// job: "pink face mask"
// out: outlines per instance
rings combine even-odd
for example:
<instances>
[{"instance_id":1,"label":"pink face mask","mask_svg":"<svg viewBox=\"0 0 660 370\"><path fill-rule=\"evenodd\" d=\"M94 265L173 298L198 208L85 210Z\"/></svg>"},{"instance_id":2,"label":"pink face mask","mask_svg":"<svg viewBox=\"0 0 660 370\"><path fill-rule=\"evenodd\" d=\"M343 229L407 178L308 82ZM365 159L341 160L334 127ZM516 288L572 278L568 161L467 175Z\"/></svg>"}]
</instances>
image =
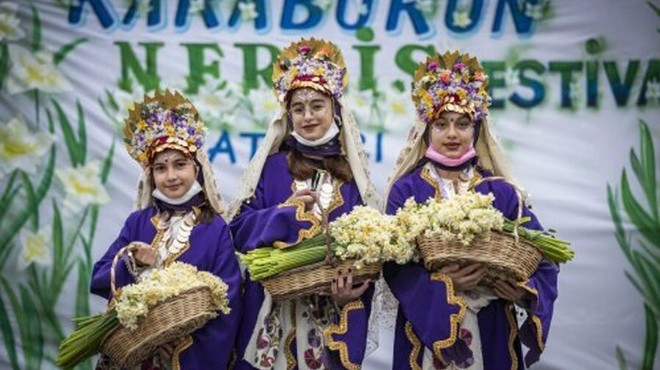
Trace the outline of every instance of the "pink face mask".
<instances>
[{"instance_id":1,"label":"pink face mask","mask_svg":"<svg viewBox=\"0 0 660 370\"><path fill-rule=\"evenodd\" d=\"M465 154L458 158L450 158L443 155L433 149L432 146L429 146L426 152L425 156L430 159L443 165L449 167L457 167L462 165L476 156L476 151L472 145Z\"/></svg>"}]
</instances>

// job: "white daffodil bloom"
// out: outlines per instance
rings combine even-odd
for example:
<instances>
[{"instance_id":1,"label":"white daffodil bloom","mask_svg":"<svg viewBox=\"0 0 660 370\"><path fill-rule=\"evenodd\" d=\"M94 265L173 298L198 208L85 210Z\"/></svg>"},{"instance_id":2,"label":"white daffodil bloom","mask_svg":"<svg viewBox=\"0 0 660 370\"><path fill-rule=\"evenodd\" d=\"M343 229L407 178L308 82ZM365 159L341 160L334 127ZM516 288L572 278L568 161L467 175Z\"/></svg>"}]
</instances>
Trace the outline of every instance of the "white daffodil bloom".
<instances>
[{"instance_id":1,"label":"white daffodil bloom","mask_svg":"<svg viewBox=\"0 0 660 370\"><path fill-rule=\"evenodd\" d=\"M279 105L277 101L273 96L271 91L265 88L251 89L246 97L251 106L251 118L255 125L262 127L266 127L268 124L279 111Z\"/></svg>"},{"instance_id":2,"label":"white daffodil bloom","mask_svg":"<svg viewBox=\"0 0 660 370\"><path fill-rule=\"evenodd\" d=\"M520 84L520 80L519 75L520 71L517 69L512 68L508 66L505 72L505 82L508 89L514 89Z\"/></svg>"},{"instance_id":3,"label":"white daffodil bloom","mask_svg":"<svg viewBox=\"0 0 660 370\"><path fill-rule=\"evenodd\" d=\"M660 102L660 82L658 82L655 78L647 83L646 97L648 100L652 100L656 102Z\"/></svg>"},{"instance_id":4,"label":"white daffodil bloom","mask_svg":"<svg viewBox=\"0 0 660 370\"><path fill-rule=\"evenodd\" d=\"M108 113L114 113L113 117L111 117L123 127L124 120L128 115L129 110L133 109L134 105L136 101L140 101L144 99L144 90L142 86L138 84L136 84L132 91L128 92L122 89L118 89L112 92L112 97L117 105L117 110Z\"/></svg>"},{"instance_id":5,"label":"white daffodil bloom","mask_svg":"<svg viewBox=\"0 0 660 370\"><path fill-rule=\"evenodd\" d=\"M543 18L543 12L544 4L542 3L536 4L526 3L525 6L525 15L526 15L531 18L537 20Z\"/></svg>"},{"instance_id":6,"label":"white daffodil bloom","mask_svg":"<svg viewBox=\"0 0 660 370\"><path fill-rule=\"evenodd\" d=\"M11 95L34 89L37 89L49 93L56 93L60 92L71 91L72 87L69 82L53 63L53 56L51 52L43 50L33 53L22 47L14 45L9 45L10 56L12 64L7 82L7 90Z\"/></svg>"},{"instance_id":7,"label":"white daffodil bloom","mask_svg":"<svg viewBox=\"0 0 660 370\"><path fill-rule=\"evenodd\" d=\"M355 86L351 86L346 97L347 103L359 126L371 124L373 119L372 112L373 104L376 98L374 95L373 90L370 89L361 91Z\"/></svg>"},{"instance_id":8,"label":"white daffodil bloom","mask_svg":"<svg viewBox=\"0 0 660 370\"><path fill-rule=\"evenodd\" d=\"M332 0L313 0L312 3L318 7L323 10L327 10L330 6L332 4Z\"/></svg>"},{"instance_id":9,"label":"white daffodil bloom","mask_svg":"<svg viewBox=\"0 0 660 370\"><path fill-rule=\"evenodd\" d=\"M46 266L51 263L51 240L52 232L50 227L46 226L36 233L34 233L26 229L22 230L20 238L22 248L18 257L17 265L20 270L24 269L28 267L33 263L37 263Z\"/></svg>"},{"instance_id":10,"label":"white daffodil bloom","mask_svg":"<svg viewBox=\"0 0 660 370\"><path fill-rule=\"evenodd\" d=\"M472 21L468 12L464 10L457 10L453 12L452 17L454 25L459 26L457 27L465 28L471 25Z\"/></svg>"},{"instance_id":11,"label":"white daffodil bloom","mask_svg":"<svg viewBox=\"0 0 660 370\"><path fill-rule=\"evenodd\" d=\"M4 41L6 40L11 41L18 40L24 37L25 35L24 31L19 26L20 20L16 15L18 7L18 4L14 3L4 2L0 4L0 41Z\"/></svg>"},{"instance_id":12,"label":"white daffodil bloom","mask_svg":"<svg viewBox=\"0 0 660 370\"><path fill-rule=\"evenodd\" d=\"M240 2L238 5L239 9L241 13L241 19L244 21L249 21L253 20L257 18L259 14L257 10L256 9L256 4L253 2Z\"/></svg>"},{"instance_id":13,"label":"white daffodil bloom","mask_svg":"<svg viewBox=\"0 0 660 370\"><path fill-rule=\"evenodd\" d=\"M0 179L7 175L15 169L19 168L29 174L34 174L36 170L40 158L49 150L55 139L52 134L45 132L30 132L25 122L22 118L17 116L11 119L8 123L0 125Z\"/></svg>"},{"instance_id":14,"label":"white daffodil bloom","mask_svg":"<svg viewBox=\"0 0 660 370\"><path fill-rule=\"evenodd\" d=\"M383 91L384 99L383 103L380 104L383 114L384 112L383 123L388 129L404 132L407 130L409 123L414 121L416 117L416 113L413 104L411 103L407 94L392 88L386 91Z\"/></svg>"},{"instance_id":15,"label":"white daffodil bloom","mask_svg":"<svg viewBox=\"0 0 660 370\"><path fill-rule=\"evenodd\" d=\"M63 185L66 195L64 202L65 209L69 211L75 211L88 205L93 204L105 204L109 202L110 198L105 188L101 182L100 174L101 168L101 161L92 161L82 167L56 170L56 174Z\"/></svg>"},{"instance_id":16,"label":"white daffodil bloom","mask_svg":"<svg viewBox=\"0 0 660 370\"><path fill-rule=\"evenodd\" d=\"M433 8L433 0L415 0L415 8L416 8L422 12L427 14L432 12Z\"/></svg>"},{"instance_id":17,"label":"white daffodil bloom","mask_svg":"<svg viewBox=\"0 0 660 370\"><path fill-rule=\"evenodd\" d=\"M209 83L200 87L197 94L194 99L198 111L210 129L220 130L224 126L234 126L238 122L237 115L240 109L240 94L238 86L230 83L222 89L217 89L212 86L218 85L214 83Z\"/></svg>"}]
</instances>

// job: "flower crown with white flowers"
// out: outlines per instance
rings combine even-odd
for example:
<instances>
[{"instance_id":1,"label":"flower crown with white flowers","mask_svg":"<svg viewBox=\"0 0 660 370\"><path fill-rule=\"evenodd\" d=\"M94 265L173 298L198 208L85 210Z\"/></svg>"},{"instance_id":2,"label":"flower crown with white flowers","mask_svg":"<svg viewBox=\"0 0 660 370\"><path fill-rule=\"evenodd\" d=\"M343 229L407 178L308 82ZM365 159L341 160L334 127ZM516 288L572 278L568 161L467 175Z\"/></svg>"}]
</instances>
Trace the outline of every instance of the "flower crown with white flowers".
<instances>
[{"instance_id":1,"label":"flower crown with white flowers","mask_svg":"<svg viewBox=\"0 0 660 370\"><path fill-rule=\"evenodd\" d=\"M475 122L480 120L488 114L488 107L490 103L490 98L487 87L488 83L488 78L478 60L466 53L462 54L457 51L443 53L442 55L436 54L427 58L425 62L420 63L412 81L412 99L421 120L428 124L436 120L441 112L448 111L468 114Z\"/></svg>"},{"instance_id":2,"label":"flower crown with white flowers","mask_svg":"<svg viewBox=\"0 0 660 370\"><path fill-rule=\"evenodd\" d=\"M291 44L282 51L273 66L273 90L280 104L284 104L288 93L297 88L308 87L329 94L339 101L341 97L348 78L343 57L339 49L332 43L325 40L312 38L308 40L304 39Z\"/></svg>"},{"instance_id":3,"label":"flower crown with white flowers","mask_svg":"<svg viewBox=\"0 0 660 370\"><path fill-rule=\"evenodd\" d=\"M130 155L144 167L149 165L155 154L166 149L176 149L193 156L203 146L206 132L203 122L193 104L177 92L167 90L163 93L155 92L153 98L145 95L143 102L134 104L133 108L129 110L129 117L125 120L124 133L124 141Z\"/></svg>"}]
</instances>

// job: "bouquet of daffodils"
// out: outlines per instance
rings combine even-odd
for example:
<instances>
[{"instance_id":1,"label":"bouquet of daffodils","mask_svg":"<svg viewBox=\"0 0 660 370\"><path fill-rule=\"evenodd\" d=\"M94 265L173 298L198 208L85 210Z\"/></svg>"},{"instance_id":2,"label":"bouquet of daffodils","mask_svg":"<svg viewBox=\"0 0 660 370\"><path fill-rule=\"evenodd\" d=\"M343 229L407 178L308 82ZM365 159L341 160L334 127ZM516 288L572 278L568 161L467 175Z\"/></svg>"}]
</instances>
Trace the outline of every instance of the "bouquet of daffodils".
<instances>
[{"instance_id":1,"label":"bouquet of daffodils","mask_svg":"<svg viewBox=\"0 0 660 370\"><path fill-rule=\"evenodd\" d=\"M407 235L401 234L400 224L394 216L384 215L377 210L366 206L356 206L350 214L343 215L329 224L329 232L331 239L331 248L335 256L343 260L352 260L355 268L359 270L367 264L379 263L393 261L402 264L417 257L414 239L406 240ZM294 247L284 249L270 248L258 248L245 254L239 254L241 261L246 264L253 280L261 280L295 268L323 261L326 257L326 234L319 234L311 238L303 241Z\"/></svg>"},{"instance_id":2,"label":"bouquet of daffodils","mask_svg":"<svg viewBox=\"0 0 660 370\"><path fill-rule=\"evenodd\" d=\"M405 222L402 227L408 227L409 238L415 236L433 238L442 242L459 241L462 245L468 246L476 237L488 241L492 231L517 232L519 236L533 244L547 259L556 263L564 263L574 258L574 252L568 247L570 243L547 234L541 231L528 229L522 226L525 222L530 221L528 217L515 221L507 220L502 213L493 207L494 196L490 194L485 195L477 192L467 192L439 202L434 199L430 199L423 204L417 204L413 198L409 198L398 212L397 217Z\"/></svg>"},{"instance_id":3,"label":"bouquet of daffodils","mask_svg":"<svg viewBox=\"0 0 660 370\"><path fill-rule=\"evenodd\" d=\"M147 315L150 308L167 299L181 294L194 288L205 287L210 289L213 309L228 315L230 311L227 295L228 286L216 276L210 273L197 270L194 266L179 262L175 262L161 270L154 270L145 278L138 283L123 287L114 307L104 313L93 316L73 319L77 326L72 334L62 341L56 363L60 367L70 369L87 358L99 352L103 341L110 333L121 325L129 330L135 330L138 326L139 321Z\"/></svg>"}]
</instances>

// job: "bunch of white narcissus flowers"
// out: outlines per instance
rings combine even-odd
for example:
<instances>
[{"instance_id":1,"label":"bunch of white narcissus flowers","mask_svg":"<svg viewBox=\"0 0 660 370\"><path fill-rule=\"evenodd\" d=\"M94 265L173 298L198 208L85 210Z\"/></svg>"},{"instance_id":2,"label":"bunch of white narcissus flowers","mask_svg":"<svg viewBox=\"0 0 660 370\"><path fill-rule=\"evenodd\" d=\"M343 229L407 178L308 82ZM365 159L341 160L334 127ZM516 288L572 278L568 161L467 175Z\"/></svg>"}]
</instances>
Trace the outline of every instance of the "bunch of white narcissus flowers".
<instances>
[{"instance_id":1,"label":"bunch of white narcissus flowers","mask_svg":"<svg viewBox=\"0 0 660 370\"><path fill-rule=\"evenodd\" d=\"M443 199L439 202L430 198L425 204L417 209L418 217L428 223L422 236L438 238L443 241L459 240L463 245L469 245L475 237L489 238L491 230L502 231L504 220L503 214L492 206L494 196L490 193L486 195L475 192L468 192L463 194L456 195L447 200Z\"/></svg>"},{"instance_id":2,"label":"bunch of white narcissus flowers","mask_svg":"<svg viewBox=\"0 0 660 370\"><path fill-rule=\"evenodd\" d=\"M208 272L198 271L194 266L179 262L175 262L161 270L155 270L140 282L123 287L120 298L116 306L117 316L122 325L132 330L136 329L139 318L147 315L149 308L161 301L197 287L207 287L211 289L213 307L227 315L230 311L227 295L227 285L216 276Z\"/></svg>"},{"instance_id":3,"label":"bunch of white narcissus flowers","mask_svg":"<svg viewBox=\"0 0 660 370\"><path fill-rule=\"evenodd\" d=\"M397 248L394 238L395 229L392 216L382 214L376 209L365 206L357 206L349 213L338 218L330 224L330 232L336 244L335 255L343 260L348 259L356 260L354 266L359 269L365 264L384 262L384 253L390 253Z\"/></svg>"}]
</instances>

